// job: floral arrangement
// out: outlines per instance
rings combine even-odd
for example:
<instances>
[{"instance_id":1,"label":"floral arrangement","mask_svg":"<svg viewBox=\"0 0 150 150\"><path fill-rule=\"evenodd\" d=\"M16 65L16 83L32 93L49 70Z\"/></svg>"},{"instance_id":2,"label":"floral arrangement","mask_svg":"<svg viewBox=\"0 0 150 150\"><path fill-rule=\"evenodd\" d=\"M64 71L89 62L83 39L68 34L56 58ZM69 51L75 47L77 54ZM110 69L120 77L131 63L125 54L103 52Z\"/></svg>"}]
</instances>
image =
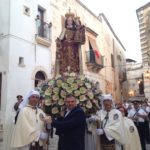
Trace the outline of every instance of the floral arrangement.
<instances>
[{"instance_id":1,"label":"floral arrangement","mask_svg":"<svg viewBox=\"0 0 150 150\"><path fill-rule=\"evenodd\" d=\"M57 116L61 114L61 112L63 112L65 107L65 103L64 101L66 97L66 95L70 94L74 95L77 101L78 105L80 105L87 115L93 113L95 113L99 108L99 98L101 94L98 84L98 81L97 83L93 83L95 82L89 80L88 78L83 75L77 75L74 73L66 73L62 76L60 75L48 81L43 82L39 84L38 88L41 94L45 99L44 105L45 105L45 112L53 116Z\"/></svg>"}]
</instances>

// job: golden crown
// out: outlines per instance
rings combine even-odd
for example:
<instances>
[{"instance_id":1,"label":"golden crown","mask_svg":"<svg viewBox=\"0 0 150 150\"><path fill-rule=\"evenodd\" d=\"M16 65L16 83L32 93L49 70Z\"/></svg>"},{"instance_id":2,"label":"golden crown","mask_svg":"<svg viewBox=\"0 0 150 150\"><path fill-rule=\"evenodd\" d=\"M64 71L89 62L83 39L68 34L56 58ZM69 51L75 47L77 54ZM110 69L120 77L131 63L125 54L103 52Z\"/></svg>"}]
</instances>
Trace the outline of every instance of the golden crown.
<instances>
[{"instance_id":1,"label":"golden crown","mask_svg":"<svg viewBox=\"0 0 150 150\"><path fill-rule=\"evenodd\" d=\"M80 17L77 16L73 19L77 20L80 20Z\"/></svg>"},{"instance_id":2,"label":"golden crown","mask_svg":"<svg viewBox=\"0 0 150 150\"><path fill-rule=\"evenodd\" d=\"M74 18L74 12L73 14L69 8L69 12L65 14L66 19L67 18L72 17L70 18Z\"/></svg>"}]
</instances>

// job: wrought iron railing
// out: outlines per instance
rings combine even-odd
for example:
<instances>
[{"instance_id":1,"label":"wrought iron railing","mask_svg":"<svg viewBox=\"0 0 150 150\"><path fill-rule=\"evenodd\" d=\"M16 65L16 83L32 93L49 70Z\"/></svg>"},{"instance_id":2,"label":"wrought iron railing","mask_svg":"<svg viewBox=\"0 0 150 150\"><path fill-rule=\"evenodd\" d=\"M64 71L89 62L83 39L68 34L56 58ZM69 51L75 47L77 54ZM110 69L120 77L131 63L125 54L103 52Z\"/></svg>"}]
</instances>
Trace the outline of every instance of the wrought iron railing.
<instances>
[{"instance_id":1,"label":"wrought iron railing","mask_svg":"<svg viewBox=\"0 0 150 150\"><path fill-rule=\"evenodd\" d=\"M51 28L52 24L50 22L49 24L45 22L37 17L36 20L37 34L38 36L44 38L48 40L51 40Z\"/></svg>"},{"instance_id":2,"label":"wrought iron railing","mask_svg":"<svg viewBox=\"0 0 150 150\"><path fill-rule=\"evenodd\" d=\"M87 62L90 63L95 63L96 64L95 54L93 50L90 50L86 52L87 58Z\"/></svg>"},{"instance_id":3,"label":"wrought iron railing","mask_svg":"<svg viewBox=\"0 0 150 150\"><path fill-rule=\"evenodd\" d=\"M93 69L98 71L99 70L103 68L104 66L103 65L103 61L102 64L97 63L95 53L93 50L90 50L86 52L87 62L86 61L87 66L91 68L93 71ZM102 59L103 56L102 56L98 59Z\"/></svg>"}]
</instances>

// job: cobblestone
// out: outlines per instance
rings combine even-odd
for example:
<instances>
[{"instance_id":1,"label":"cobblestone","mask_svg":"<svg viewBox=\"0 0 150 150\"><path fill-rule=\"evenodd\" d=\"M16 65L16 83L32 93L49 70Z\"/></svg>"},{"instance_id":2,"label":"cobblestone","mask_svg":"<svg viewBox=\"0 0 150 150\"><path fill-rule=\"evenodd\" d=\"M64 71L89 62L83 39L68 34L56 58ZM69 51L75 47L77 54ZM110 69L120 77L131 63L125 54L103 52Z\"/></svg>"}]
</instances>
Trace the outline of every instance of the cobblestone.
<instances>
[{"instance_id":1,"label":"cobblestone","mask_svg":"<svg viewBox=\"0 0 150 150\"><path fill-rule=\"evenodd\" d=\"M58 136L54 134L54 137L49 139L51 140L50 141L49 150L57 150L58 148L57 149L58 141Z\"/></svg>"}]
</instances>

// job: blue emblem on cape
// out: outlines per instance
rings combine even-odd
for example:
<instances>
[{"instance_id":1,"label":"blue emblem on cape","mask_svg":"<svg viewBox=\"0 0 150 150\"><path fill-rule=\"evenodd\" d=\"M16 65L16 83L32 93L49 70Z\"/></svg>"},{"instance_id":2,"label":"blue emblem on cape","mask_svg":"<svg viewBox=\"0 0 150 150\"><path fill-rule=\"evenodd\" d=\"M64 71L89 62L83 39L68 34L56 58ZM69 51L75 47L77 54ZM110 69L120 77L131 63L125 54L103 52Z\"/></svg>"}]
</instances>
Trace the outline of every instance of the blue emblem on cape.
<instances>
[{"instance_id":1,"label":"blue emblem on cape","mask_svg":"<svg viewBox=\"0 0 150 150\"><path fill-rule=\"evenodd\" d=\"M114 114L113 119L116 120L120 117L119 116L118 114Z\"/></svg>"},{"instance_id":2,"label":"blue emblem on cape","mask_svg":"<svg viewBox=\"0 0 150 150\"><path fill-rule=\"evenodd\" d=\"M129 130L132 134L134 132L134 128L135 127L131 126L130 125Z\"/></svg>"}]
</instances>

